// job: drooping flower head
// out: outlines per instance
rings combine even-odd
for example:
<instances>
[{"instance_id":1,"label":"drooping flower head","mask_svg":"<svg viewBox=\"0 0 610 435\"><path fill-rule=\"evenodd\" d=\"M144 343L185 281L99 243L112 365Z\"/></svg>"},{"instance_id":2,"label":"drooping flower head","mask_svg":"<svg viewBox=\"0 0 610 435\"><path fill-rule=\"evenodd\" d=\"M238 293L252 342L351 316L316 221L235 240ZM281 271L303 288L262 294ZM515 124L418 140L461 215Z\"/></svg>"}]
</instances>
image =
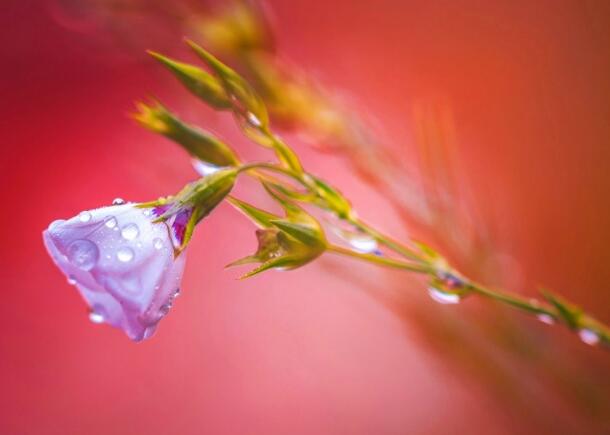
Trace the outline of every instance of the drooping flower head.
<instances>
[{"instance_id":1,"label":"drooping flower head","mask_svg":"<svg viewBox=\"0 0 610 435\"><path fill-rule=\"evenodd\" d=\"M121 329L133 340L138 341L150 337L155 330L158 322L168 313L178 293L185 262L185 251L195 226L220 203L233 187L236 171L227 168L190 184L175 196L143 204L127 204L123 203L84 212L68 220L55 221L43 233L44 243L57 266L78 289L90 309L90 320L99 323L104 322Z\"/></svg>"},{"instance_id":2,"label":"drooping flower head","mask_svg":"<svg viewBox=\"0 0 610 435\"><path fill-rule=\"evenodd\" d=\"M174 251L181 242L184 232L178 215L172 222L155 223L156 215L151 208L139 208L133 204L121 204L83 212L68 220L54 221L43 234L45 244L55 263L67 277L69 282L77 287L90 309L90 319L97 323L107 323L124 331L132 340L139 341L152 335L158 323L168 312L178 294L185 261L185 252L175 258Z\"/></svg>"}]
</instances>

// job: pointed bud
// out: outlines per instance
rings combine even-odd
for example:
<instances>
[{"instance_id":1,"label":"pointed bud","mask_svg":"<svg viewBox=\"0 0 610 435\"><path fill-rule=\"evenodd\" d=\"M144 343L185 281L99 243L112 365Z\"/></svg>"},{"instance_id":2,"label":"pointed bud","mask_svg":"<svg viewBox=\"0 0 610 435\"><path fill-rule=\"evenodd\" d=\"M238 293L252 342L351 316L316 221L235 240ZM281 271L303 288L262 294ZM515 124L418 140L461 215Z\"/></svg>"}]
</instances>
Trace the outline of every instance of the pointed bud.
<instances>
[{"instance_id":1,"label":"pointed bud","mask_svg":"<svg viewBox=\"0 0 610 435\"><path fill-rule=\"evenodd\" d=\"M170 70L174 75L189 91L209 105L217 109L229 109L232 105L220 81L209 73L199 68L189 64L176 61L153 51L147 52L164 66Z\"/></svg>"},{"instance_id":2,"label":"pointed bud","mask_svg":"<svg viewBox=\"0 0 610 435\"><path fill-rule=\"evenodd\" d=\"M239 159L230 147L209 133L198 128L184 123L168 110L159 102L149 105L139 101L136 105L138 112L132 116L143 126L152 131L163 135L182 146L187 152L197 159L218 167L234 166L239 164Z\"/></svg>"},{"instance_id":3,"label":"pointed bud","mask_svg":"<svg viewBox=\"0 0 610 435\"><path fill-rule=\"evenodd\" d=\"M172 219L171 225L175 227L175 231L178 238L179 248L175 250L175 255L179 255L181 251L185 249L192 236L195 226L215 208L230 192L234 185L237 173L236 169L223 169L189 184L175 196L161 199L157 201L139 205L143 208L152 208L157 216L156 222L165 222Z\"/></svg>"},{"instance_id":4,"label":"pointed bud","mask_svg":"<svg viewBox=\"0 0 610 435\"><path fill-rule=\"evenodd\" d=\"M266 107L262 99L250 84L232 69L227 66L207 51L194 42L187 39L186 42L195 53L199 57L209 66L219 79L233 106L234 112L240 117L243 124L248 125L262 131L268 130L269 124L269 118Z\"/></svg>"},{"instance_id":5,"label":"pointed bud","mask_svg":"<svg viewBox=\"0 0 610 435\"><path fill-rule=\"evenodd\" d=\"M299 207L278 196L277 198L287 214L284 218L276 216L237 199L231 197L230 202L237 208L253 220L261 229L257 230L258 248L256 253L228 265L233 266L255 262L260 262L260 266L242 277L245 278L273 268L278 269L292 269L300 267L315 259L326 250L326 240L322 228L316 220Z\"/></svg>"}]
</instances>

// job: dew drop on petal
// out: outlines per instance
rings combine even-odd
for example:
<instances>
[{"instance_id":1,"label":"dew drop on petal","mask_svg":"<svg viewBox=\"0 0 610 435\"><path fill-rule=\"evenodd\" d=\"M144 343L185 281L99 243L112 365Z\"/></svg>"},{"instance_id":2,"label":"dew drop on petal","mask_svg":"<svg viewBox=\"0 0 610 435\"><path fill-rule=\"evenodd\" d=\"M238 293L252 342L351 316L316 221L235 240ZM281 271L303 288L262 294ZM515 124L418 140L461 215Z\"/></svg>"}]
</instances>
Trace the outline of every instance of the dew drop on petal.
<instances>
[{"instance_id":1,"label":"dew drop on petal","mask_svg":"<svg viewBox=\"0 0 610 435\"><path fill-rule=\"evenodd\" d=\"M586 329L581 329L578 333L581 340L585 343L589 345L593 346L599 343L600 339L597 333L589 329L584 328Z\"/></svg>"},{"instance_id":2,"label":"dew drop on petal","mask_svg":"<svg viewBox=\"0 0 610 435\"><path fill-rule=\"evenodd\" d=\"M92 323L99 324L103 323L105 319L104 318L102 315L93 311L92 310L89 314L89 319Z\"/></svg>"},{"instance_id":3,"label":"dew drop on petal","mask_svg":"<svg viewBox=\"0 0 610 435\"><path fill-rule=\"evenodd\" d=\"M92 217L90 212L86 211L84 211L79 214L79 220L84 223L90 221Z\"/></svg>"},{"instance_id":4,"label":"dew drop on petal","mask_svg":"<svg viewBox=\"0 0 610 435\"><path fill-rule=\"evenodd\" d=\"M155 249L159 250L163 248L164 243L163 242L160 238L155 238L153 241L153 245Z\"/></svg>"},{"instance_id":5,"label":"dew drop on petal","mask_svg":"<svg viewBox=\"0 0 610 435\"><path fill-rule=\"evenodd\" d=\"M545 313L541 313L536 316L539 321L548 325L553 325L555 322L554 318L550 315Z\"/></svg>"},{"instance_id":6,"label":"dew drop on petal","mask_svg":"<svg viewBox=\"0 0 610 435\"><path fill-rule=\"evenodd\" d=\"M147 209L144 209L142 213L143 213L144 216L148 217L152 215L152 210L149 208L145 208Z\"/></svg>"},{"instance_id":7,"label":"dew drop on petal","mask_svg":"<svg viewBox=\"0 0 610 435\"><path fill-rule=\"evenodd\" d=\"M118 250L116 255L118 260L125 263L131 261L134 257L134 253L132 249L128 247L123 247Z\"/></svg>"},{"instance_id":8,"label":"dew drop on petal","mask_svg":"<svg viewBox=\"0 0 610 435\"><path fill-rule=\"evenodd\" d=\"M458 304L461 300L460 295L452 293L445 292L435 287L430 286L428 290L430 297L436 302L443 304Z\"/></svg>"},{"instance_id":9,"label":"dew drop on petal","mask_svg":"<svg viewBox=\"0 0 610 435\"><path fill-rule=\"evenodd\" d=\"M113 217L111 217L105 221L105 226L108 228L115 228L117 225L117 220Z\"/></svg>"},{"instance_id":10,"label":"dew drop on petal","mask_svg":"<svg viewBox=\"0 0 610 435\"><path fill-rule=\"evenodd\" d=\"M176 289L172 296L174 298L178 298L176 297L180 296L181 291L180 288L176 288Z\"/></svg>"},{"instance_id":11,"label":"dew drop on petal","mask_svg":"<svg viewBox=\"0 0 610 435\"><path fill-rule=\"evenodd\" d=\"M126 203L126 201L124 199L120 198L116 198L112 201L112 205L122 205Z\"/></svg>"},{"instance_id":12,"label":"dew drop on petal","mask_svg":"<svg viewBox=\"0 0 610 435\"><path fill-rule=\"evenodd\" d=\"M127 240L134 240L139 234L139 230L137 225L132 223L133 224L129 224L122 228L121 233L122 237Z\"/></svg>"},{"instance_id":13,"label":"dew drop on petal","mask_svg":"<svg viewBox=\"0 0 610 435\"><path fill-rule=\"evenodd\" d=\"M71 285L76 285L77 281L75 279L72 275L69 275L67 279L67 283Z\"/></svg>"},{"instance_id":14,"label":"dew drop on petal","mask_svg":"<svg viewBox=\"0 0 610 435\"><path fill-rule=\"evenodd\" d=\"M79 239L72 242L67 249L67 256L69 261L80 269L87 271L91 270L95 265L99 258L99 251L96 245L91 241L84 239Z\"/></svg>"}]
</instances>

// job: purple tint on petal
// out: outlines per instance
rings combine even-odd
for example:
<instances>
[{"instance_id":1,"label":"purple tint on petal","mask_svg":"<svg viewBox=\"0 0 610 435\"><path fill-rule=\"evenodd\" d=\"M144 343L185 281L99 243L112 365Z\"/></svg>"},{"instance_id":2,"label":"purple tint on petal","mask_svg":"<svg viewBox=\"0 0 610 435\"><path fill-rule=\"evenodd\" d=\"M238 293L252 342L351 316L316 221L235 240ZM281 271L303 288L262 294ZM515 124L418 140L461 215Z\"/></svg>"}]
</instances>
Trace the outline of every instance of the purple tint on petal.
<instances>
[{"instance_id":1,"label":"purple tint on petal","mask_svg":"<svg viewBox=\"0 0 610 435\"><path fill-rule=\"evenodd\" d=\"M170 208L170 204L166 204L164 205L160 205L153 208L153 213L156 217L160 217L161 216Z\"/></svg>"},{"instance_id":2,"label":"purple tint on petal","mask_svg":"<svg viewBox=\"0 0 610 435\"><path fill-rule=\"evenodd\" d=\"M192 213L192 209L186 209L188 210L183 210L176 214L172 227L174 231L174 234L179 244L182 245L184 238L187 225Z\"/></svg>"}]
</instances>

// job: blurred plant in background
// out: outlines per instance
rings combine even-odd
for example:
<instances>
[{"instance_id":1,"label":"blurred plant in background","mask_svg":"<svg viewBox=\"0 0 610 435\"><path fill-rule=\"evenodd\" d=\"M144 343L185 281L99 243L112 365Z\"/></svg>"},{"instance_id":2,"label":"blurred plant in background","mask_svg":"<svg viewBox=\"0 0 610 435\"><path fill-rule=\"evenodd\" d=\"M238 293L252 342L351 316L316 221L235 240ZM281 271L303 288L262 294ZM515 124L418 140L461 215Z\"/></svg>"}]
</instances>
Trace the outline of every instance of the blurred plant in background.
<instances>
[{"instance_id":1,"label":"blurred plant in background","mask_svg":"<svg viewBox=\"0 0 610 435\"><path fill-rule=\"evenodd\" d=\"M340 95L309 79L304 72L278 55L267 12L256 3L238 1L221 5L204 5L197 1L165 2L120 1L70 2L63 0L64 11L73 11L63 16L81 15L94 24L110 27L120 39L163 48L169 39L160 36L152 22L163 22L168 34L186 34L194 36L246 77L263 99L275 126L284 131L298 132L300 139L323 152L341 155L357 172L363 181L382 191L395 208L408 231L440 247L455 264L469 276L496 284L516 287L520 282L507 282L502 269L515 261L502 257L494 248L494 242L478 215L460 171L456 148L455 128L450 107L441 100L414 102L412 112L419 155L406 159L383 143L372 120L360 118ZM576 404L583 413L603 424L605 416L595 414L603 408L604 388L595 385L595 379L579 373L578 360L559 349L540 348L538 336L527 332L532 326L500 311L478 307L467 314L444 311L441 318L421 312L421 307L407 301L400 292L401 283L396 283L396 289L379 297L420 332L430 346L454 364L461 364L465 372L505 393L507 402L520 391L528 391L538 400L549 400L544 390L550 389L558 400ZM531 387L531 378L520 376L525 369L543 375L539 385ZM123 19L136 11L140 12L136 21L142 21L142 29L132 27L133 21ZM362 243L370 243L369 238L347 233L347 238L355 238ZM149 35L157 35L161 43L150 42ZM339 233L346 230L334 222ZM571 307L566 303L558 301L560 307ZM566 315L571 317L572 308L567 308ZM549 317L541 317L542 322L549 322Z\"/></svg>"}]
</instances>

